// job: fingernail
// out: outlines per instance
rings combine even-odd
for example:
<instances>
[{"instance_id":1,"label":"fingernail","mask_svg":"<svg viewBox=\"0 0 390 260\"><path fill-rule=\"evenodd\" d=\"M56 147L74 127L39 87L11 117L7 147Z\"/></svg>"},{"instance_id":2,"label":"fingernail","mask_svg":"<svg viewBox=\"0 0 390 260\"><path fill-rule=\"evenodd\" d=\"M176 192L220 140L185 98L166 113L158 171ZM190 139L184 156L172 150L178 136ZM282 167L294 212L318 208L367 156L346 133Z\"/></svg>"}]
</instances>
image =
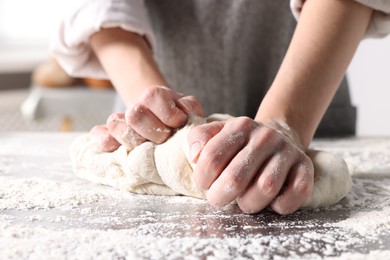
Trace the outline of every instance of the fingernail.
<instances>
[{"instance_id":1,"label":"fingernail","mask_svg":"<svg viewBox=\"0 0 390 260\"><path fill-rule=\"evenodd\" d=\"M190 150L190 157L192 162L195 162L197 159L199 155L201 149L201 145L200 142L196 142L192 144Z\"/></svg>"}]
</instances>

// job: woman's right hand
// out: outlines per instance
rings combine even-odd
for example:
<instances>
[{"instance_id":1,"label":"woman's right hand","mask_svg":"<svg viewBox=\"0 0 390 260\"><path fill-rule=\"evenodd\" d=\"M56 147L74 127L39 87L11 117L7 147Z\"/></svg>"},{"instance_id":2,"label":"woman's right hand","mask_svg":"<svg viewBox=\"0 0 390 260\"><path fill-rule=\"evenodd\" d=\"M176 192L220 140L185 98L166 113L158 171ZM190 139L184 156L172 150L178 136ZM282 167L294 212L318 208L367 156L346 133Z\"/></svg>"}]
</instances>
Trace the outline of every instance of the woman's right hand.
<instances>
[{"instance_id":1,"label":"woman's right hand","mask_svg":"<svg viewBox=\"0 0 390 260\"><path fill-rule=\"evenodd\" d=\"M150 141L158 144L166 141L172 134L174 129L184 126L187 122L189 114L194 114L203 116L203 108L197 99L193 96L185 96L166 87L162 86L155 86L147 89L143 92L137 103L127 108L126 112L116 113L112 114L108 119L105 125L96 126L91 130L91 134L98 137L100 149L105 152L111 152L117 149L120 145L124 145L130 150L146 141Z\"/></svg>"}]
</instances>

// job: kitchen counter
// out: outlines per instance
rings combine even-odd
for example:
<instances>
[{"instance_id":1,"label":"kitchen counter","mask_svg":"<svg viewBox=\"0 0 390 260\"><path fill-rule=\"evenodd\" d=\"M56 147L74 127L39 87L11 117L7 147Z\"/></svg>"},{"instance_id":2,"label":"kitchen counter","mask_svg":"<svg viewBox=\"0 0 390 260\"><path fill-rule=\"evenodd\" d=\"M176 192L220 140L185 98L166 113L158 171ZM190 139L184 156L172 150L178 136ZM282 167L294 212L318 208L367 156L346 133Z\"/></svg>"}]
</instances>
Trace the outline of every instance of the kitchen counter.
<instances>
[{"instance_id":1,"label":"kitchen counter","mask_svg":"<svg viewBox=\"0 0 390 260\"><path fill-rule=\"evenodd\" d=\"M324 258L357 259L390 259L390 138L364 138L356 139L316 140L312 147L334 152L344 157L353 175L353 187L349 195L336 205L328 208L312 210L301 210L289 216L280 216L267 210L255 215L244 215L235 204L218 210L201 200L180 196L167 196L137 195L78 179L73 175L69 155L69 144L82 133L0 133L0 259L43 259L47 258L60 259L78 258L83 259L235 259L317 259Z\"/></svg>"}]
</instances>

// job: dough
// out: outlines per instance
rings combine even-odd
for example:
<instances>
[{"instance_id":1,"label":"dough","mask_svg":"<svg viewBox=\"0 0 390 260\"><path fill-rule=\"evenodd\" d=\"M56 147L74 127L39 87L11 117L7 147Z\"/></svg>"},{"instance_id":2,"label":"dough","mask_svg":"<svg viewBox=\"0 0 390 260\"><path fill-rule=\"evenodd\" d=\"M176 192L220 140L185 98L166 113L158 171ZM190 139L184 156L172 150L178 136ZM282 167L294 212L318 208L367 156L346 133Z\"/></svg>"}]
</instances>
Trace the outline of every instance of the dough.
<instances>
[{"instance_id":1,"label":"dough","mask_svg":"<svg viewBox=\"0 0 390 260\"><path fill-rule=\"evenodd\" d=\"M187 133L194 126L205 123L206 119L199 117L191 117L187 125L178 131L163 144L156 145L150 142L145 142L131 151L122 146L113 153L105 153L99 151L95 137L89 134L83 135L77 138L71 146L71 155L74 172L78 177L97 183L108 185L131 192L143 194L168 195L183 195L205 199L205 193L197 189L191 178L192 167L188 160ZM350 190L352 183L348 168L344 160L330 153L319 151L311 151L307 154L313 161L315 169L314 189L311 195L302 206L302 208L313 208L330 206L342 199ZM208 117L220 120L231 116L219 116Z\"/></svg>"},{"instance_id":2,"label":"dough","mask_svg":"<svg viewBox=\"0 0 390 260\"><path fill-rule=\"evenodd\" d=\"M314 208L331 206L339 201L346 196L351 189L352 185L352 181L347 164L343 159L329 152L311 150L307 154L311 159L314 165L314 187L311 195L300 208Z\"/></svg>"}]
</instances>

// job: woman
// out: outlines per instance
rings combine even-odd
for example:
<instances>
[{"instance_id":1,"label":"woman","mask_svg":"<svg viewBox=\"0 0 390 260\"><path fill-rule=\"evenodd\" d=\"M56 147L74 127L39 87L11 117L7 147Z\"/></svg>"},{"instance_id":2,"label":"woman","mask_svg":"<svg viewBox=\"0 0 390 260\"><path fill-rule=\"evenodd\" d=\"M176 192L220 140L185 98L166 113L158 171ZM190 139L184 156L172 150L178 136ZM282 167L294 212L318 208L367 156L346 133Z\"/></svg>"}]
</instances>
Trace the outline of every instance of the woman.
<instances>
[{"instance_id":1,"label":"woman","mask_svg":"<svg viewBox=\"0 0 390 260\"><path fill-rule=\"evenodd\" d=\"M350 104L348 90L343 77L359 43L368 32L372 32L372 23L388 16L378 11L390 12L387 1L317 0L291 1L293 13L300 18L296 27L287 1L218 1L214 0L170 1L111 1L87 1L62 22L60 34L53 44L53 54L68 72L75 76L109 78L117 90L127 110L112 115L106 124L93 129L93 133L104 136L103 150L112 151L121 144L133 147L147 140L158 143L164 142L176 128L183 126L191 113L200 115L218 112L238 116L225 122L214 122L194 128L188 136L192 160L196 165L193 178L199 187L207 191L208 202L222 207L235 199L243 212L256 213L268 206L280 214L288 214L297 210L310 194L313 186L313 165L305 153L316 131L318 135L337 136L354 134L356 110Z\"/></svg>"}]
</instances>

